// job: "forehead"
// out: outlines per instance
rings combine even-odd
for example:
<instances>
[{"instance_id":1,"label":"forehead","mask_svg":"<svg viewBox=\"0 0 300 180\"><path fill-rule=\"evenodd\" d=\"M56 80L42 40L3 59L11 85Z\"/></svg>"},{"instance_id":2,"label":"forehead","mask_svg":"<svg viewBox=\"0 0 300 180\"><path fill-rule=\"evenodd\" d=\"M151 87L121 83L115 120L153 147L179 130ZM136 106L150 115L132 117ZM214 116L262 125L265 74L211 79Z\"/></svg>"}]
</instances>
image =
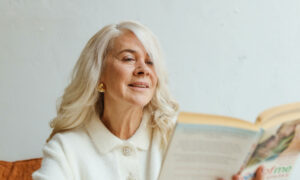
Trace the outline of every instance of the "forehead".
<instances>
[{"instance_id":1,"label":"forehead","mask_svg":"<svg viewBox=\"0 0 300 180\"><path fill-rule=\"evenodd\" d=\"M112 44L110 45L110 49L113 53L117 53L125 49L130 49L136 52L140 53L147 54L147 53L143 45L140 41L135 35L135 34L130 31L127 30L123 32L118 36L112 40Z\"/></svg>"}]
</instances>

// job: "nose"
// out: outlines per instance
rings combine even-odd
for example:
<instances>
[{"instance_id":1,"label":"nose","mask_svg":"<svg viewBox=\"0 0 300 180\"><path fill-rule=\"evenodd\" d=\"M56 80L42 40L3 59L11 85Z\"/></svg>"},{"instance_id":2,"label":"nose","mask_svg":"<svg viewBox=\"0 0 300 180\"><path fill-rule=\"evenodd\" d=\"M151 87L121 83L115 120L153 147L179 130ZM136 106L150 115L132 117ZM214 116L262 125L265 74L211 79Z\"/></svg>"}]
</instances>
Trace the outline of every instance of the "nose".
<instances>
[{"instance_id":1,"label":"nose","mask_svg":"<svg viewBox=\"0 0 300 180\"><path fill-rule=\"evenodd\" d=\"M145 62L146 61L141 61L137 63L136 66L134 73L134 75L138 75L136 76L143 75L149 75L149 68Z\"/></svg>"}]
</instances>

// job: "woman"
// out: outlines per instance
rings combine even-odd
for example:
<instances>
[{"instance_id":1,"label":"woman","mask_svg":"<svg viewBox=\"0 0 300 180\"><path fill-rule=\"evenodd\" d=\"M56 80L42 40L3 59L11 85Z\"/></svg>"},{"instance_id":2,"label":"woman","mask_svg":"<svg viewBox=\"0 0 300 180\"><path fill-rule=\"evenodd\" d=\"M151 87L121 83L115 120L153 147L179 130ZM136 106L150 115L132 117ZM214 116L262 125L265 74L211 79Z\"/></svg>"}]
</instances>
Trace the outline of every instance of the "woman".
<instances>
[{"instance_id":1,"label":"woman","mask_svg":"<svg viewBox=\"0 0 300 180\"><path fill-rule=\"evenodd\" d=\"M33 174L33 179L116 179L157 179L170 134L175 123L178 106L168 93L167 82L160 48L157 40L150 30L137 22L127 21L118 24L106 26L91 38L82 52L73 72L72 81L65 91L58 109L57 116L51 123L53 130L43 150L43 158L42 167Z\"/></svg>"},{"instance_id":2,"label":"woman","mask_svg":"<svg viewBox=\"0 0 300 180\"><path fill-rule=\"evenodd\" d=\"M75 67L70 85L66 89L58 110L57 116L51 123L53 130L43 151L44 157L41 169L33 174L33 179L125 179L157 179L163 155L170 132L175 122L178 105L170 96L167 87L165 72L162 62L162 57L156 37L145 27L135 22L123 22L117 25L108 25L93 36L86 45Z\"/></svg>"}]
</instances>

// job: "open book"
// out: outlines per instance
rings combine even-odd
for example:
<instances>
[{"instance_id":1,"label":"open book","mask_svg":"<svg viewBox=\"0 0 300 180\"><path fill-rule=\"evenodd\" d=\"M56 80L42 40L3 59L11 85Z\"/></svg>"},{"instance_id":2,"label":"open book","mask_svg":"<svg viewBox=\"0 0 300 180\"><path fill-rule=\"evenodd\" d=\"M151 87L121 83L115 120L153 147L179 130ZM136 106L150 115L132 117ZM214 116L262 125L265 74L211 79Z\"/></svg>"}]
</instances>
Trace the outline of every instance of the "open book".
<instances>
[{"instance_id":1,"label":"open book","mask_svg":"<svg viewBox=\"0 0 300 180\"><path fill-rule=\"evenodd\" d=\"M256 120L255 124L235 118L205 114L187 113L183 112L179 114L178 120L167 150L160 175L160 180L215 180L219 177L229 180L233 174L240 172L244 180L250 180L253 176L258 166L263 165L265 179L286 180L293 168L295 161L300 153L300 103L294 103L292 104L284 105L267 110L260 114Z\"/></svg>"}]
</instances>

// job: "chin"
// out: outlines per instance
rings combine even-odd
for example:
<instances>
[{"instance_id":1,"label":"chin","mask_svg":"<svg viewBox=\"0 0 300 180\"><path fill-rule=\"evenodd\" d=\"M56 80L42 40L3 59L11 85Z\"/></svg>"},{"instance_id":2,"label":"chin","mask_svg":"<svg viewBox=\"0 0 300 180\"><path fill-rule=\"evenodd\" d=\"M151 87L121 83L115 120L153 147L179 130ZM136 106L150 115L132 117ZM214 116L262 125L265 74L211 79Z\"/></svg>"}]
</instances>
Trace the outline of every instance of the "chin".
<instances>
[{"instance_id":1,"label":"chin","mask_svg":"<svg viewBox=\"0 0 300 180\"><path fill-rule=\"evenodd\" d=\"M133 102L132 104L136 106L142 107L142 108L146 106L149 102Z\"/></svg>"},{"instance_id":2,"label":"chin","mask_svg":"<svg viewBox=\"0 0 300 180\"><path fill-rule=\"evenodd\" d=\"M151 99L148 100L147 98L136 98L130 103L132 104L140 107L144 107L149 103Z\"/></svg>"}]
</instances>

